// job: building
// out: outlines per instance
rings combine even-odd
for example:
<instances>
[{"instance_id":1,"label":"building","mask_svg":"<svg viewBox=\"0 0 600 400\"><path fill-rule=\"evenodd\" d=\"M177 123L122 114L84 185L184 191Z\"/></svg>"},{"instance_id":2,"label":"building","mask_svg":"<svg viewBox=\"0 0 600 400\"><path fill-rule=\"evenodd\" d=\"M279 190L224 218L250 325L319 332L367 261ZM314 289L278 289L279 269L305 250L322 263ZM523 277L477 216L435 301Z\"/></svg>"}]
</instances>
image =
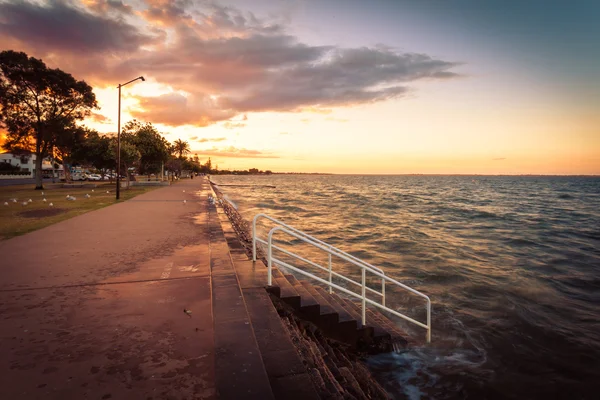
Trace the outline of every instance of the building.
<instances>
[{"instance_id":1,"label":"building","mask_svg":"<svg viewBox=\"0 0 600 400\"><path fill-rule=\"evenodd\" d=\"M14 154L9 152L0 153L0 163L8 164L14 167L14 172L19 172L18 177L20 178L35 177L35 168L36 155L32 153ZM49 158L45 158L42 162L42 172L44 177L51 178L53 174L58 177L58 171L63 169L60 164L56 170ZM10 173L10 168L0 168L0 179L11 177L14 175Z\"/></svg>"}]
</instances>

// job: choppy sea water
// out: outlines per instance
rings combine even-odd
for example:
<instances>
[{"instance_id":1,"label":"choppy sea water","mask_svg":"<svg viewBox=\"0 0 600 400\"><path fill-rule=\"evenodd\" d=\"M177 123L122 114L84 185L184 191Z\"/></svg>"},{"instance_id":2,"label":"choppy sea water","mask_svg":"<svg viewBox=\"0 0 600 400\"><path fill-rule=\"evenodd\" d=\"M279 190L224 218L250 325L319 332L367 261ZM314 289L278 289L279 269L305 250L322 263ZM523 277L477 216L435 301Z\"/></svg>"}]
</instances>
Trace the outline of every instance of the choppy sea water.
<instances>
[{"instance_id":1,"label":"choppy sea water","mask_svg":"<svg viewBox=\"0 0 600 400\"><path fill-rule=\"evenodd\" d=\"M409 351L372 357L367 362L395 398L482 399L597 399L600 392L600 177L406 176L354 176L272 175L268 176L216 176L212 178L248 221L258 212L264 212L385 270L387 274L430 296L432 300L432 344L414 346ZM396 292L388 295L388 303L418 320L425 321L424 303L404 293ZM424 338L424 329L409 326L401 320L397 323L417 338ZM360 274L350 266L340 266L347 274ZM280 242L294 243L281 237Z\"/></svg>"}]
</instances>

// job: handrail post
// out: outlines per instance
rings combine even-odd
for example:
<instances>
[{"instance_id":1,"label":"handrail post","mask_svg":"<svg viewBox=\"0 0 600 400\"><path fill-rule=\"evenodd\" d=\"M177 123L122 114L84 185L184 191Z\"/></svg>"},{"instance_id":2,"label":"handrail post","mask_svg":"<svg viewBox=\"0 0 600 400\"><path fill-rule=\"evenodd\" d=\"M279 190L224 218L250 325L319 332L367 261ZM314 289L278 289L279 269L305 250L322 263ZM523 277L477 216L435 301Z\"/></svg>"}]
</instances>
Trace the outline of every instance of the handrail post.
<instances>
[{"instance_id":1,"label":"handrail post","mask_svg":"<svg viewBox=\"0 0 600 400\"><path fill-rule=\"evenodd\" d=\"M365 326L366 324L366 270L363 266L362 271L362 325Z\"/></svg>"},{"instance_id":2,"label":"handrail post","mask_svg":"<svg viewBox=\"0 0 600 400\"><path fill-rule=\"evenodd\" d=\"M430 343L431 341L431 302L429 298L427 298L427 343Z\"/></svg>"},{"instance_id":3,"label":"handrail post","mask_svg":"<svg viewBox=\"0 0 600 400\"><path fill-rule=\"evenodd\" d=\"M332 257L331 253L328 254L329 266L329 284L330 282L329 288L329 292L330 294L333 293L332 286L331 287L332 281Z\"/></svg>"},{"instance_id":4,"label":"handrail post","mask_svg":"<svg viewBox=\"0 0 600 400\"><path fill-rule=\"evenodd\" d=\"M385 289L385 278L382 278L382 304L384 307L386 302Z\"/></svg>"},{"instance_id":5,"label":"handrail post","mask_svg":"<svg viewBox=\"0 0 600 400\"><path fill-rule=\"evenodd\" d=\"M268 286L272 286L272 239L273 233L279 228L274 228L269 232L268 239Z\"/></svg>"},{"instance_id":6,"label":"handrail post","mask_svg":"<svg viewBox=\"0 0 600 400\"><path fill-rule=\"evenodd\" d=\"M253 252L252 250L253 258L254 263L256 260L256 221L260 214L258 214L253 218L252 230L253 236L252 234L253 241L252 239Z\"/></svg>"}]
</instances>

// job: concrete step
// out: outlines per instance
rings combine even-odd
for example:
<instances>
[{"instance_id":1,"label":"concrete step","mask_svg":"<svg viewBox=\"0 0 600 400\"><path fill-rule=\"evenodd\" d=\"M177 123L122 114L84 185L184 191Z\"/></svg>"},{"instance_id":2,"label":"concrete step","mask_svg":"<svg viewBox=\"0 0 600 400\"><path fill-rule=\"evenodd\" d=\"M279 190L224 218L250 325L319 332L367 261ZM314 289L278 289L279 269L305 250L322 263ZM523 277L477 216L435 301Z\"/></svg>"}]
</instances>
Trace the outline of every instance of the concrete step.
<instances>
[{"instance_id":1,"label":"concrete step","mask_svg":"<svg viewBox=\"0 0 600 400\"><path fill-rule=\"evenodd\" d=\"M412 343L408 334L398 326L390 319L377 309L369 309L372 315L371 317L379 321L384 328L389 332L391 336L391 340L394 350L399 350L408 348L409 344ZM369 316L366 318L370 318Z\"/></svg>"},{"instance_id":2,"label":"concrete step","mask_svg":"<svg viewBox=\"0 0 600 400\"><path fill-rule=\"evenodd\" d=\"M321 296L314 286L307 281L299 281L304 287L313 297L320 305L319 325L324 331L329 332L338 328L339 320L338 314L325 298Z\"/></svg>"},{"instance_id":3,"label":"concrete step","mask_svg":"<svg viewBox=\"0 0 600 400\"><path fill-rule=\"evenodd\" d=\"M280 288L273 293L276 295L282 300L294 308L294 309L299 310L301 306L301 297L294 286L293 286L277 268L273 268L272 271L273 282L273 286ZM276 294L278 290L279 294Z\"/></svg>"},{"instance_id":4,"label":"concrete step","mask_svg":"<svg viewBox=\"0 0 600 400\"><path fill-rule=\"evenodd\" d=\"M211 250L210 254L212 303L214 324L215 358L215 382L218 398L225 399L275 399L250 319L247 308L220 223L215 211L209 208L209 222L211 242Z\"/></svg>"},{"instance_id":5,"label":"concrete step","mask_svg":"<svg viewBox=\"0 0 600 400\"><path fill-rule=\"evenodd\" d=\"M374 331L373 339L378 340L390 340L391 336L387 329L385 329L382 325L377 319L373 317L373 314L371 310L367 308L366 313L366 325L373 327ZM347 309L351 311L353 315L362 320L362 305L348 299L343 298L337 294L336 296L347 305Z\"/></svg>"},{"instance_id":6,"label":"concrete step","mask_svg":"<svg viewBox=\"0 0 600 400\"><path fill-rule=\"evenodd\" d=\"M306 368L303 364L296 349L284 327L282 322L265 288L246 288L242 290L250 318L257 340L263 361L274 395L276 399L315 399L319 398ZM237 263L235 270L239 270Z\"/></svg>"},{"instance_id":7,"label":"concrete step","mask_svg":"<svg viewBox=\"0 0 600 400\"><path fill-rule=\"evenodd\" d=\"M235 270L242 288L265 288L267 285L267 270L260 261L254 262L250 260L240 261L234 261Z\"/></svg>"},{"instance_id":8,"label":"concrete step","mask_svg":"<svg viewBox=\"0 0 600 400\"><path fill-rule=\"evenodd\" d=\"M320 305L315 299L305 288L293 275L289 274L290 275L284 275L285 277L296 290L301 298L301 305L299 311L301 316L314 323L319 322L320 312Z\"/></svg>"}]
</instances>

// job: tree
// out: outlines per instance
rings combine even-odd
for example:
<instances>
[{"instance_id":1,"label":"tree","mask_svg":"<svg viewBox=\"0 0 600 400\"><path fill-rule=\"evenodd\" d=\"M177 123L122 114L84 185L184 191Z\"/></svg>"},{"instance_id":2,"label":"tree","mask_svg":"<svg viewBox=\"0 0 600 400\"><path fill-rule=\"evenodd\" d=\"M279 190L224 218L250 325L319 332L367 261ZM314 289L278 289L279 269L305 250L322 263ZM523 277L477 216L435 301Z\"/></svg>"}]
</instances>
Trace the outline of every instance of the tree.
<instances>
[{"instance_id":1,"label":"tree","mask_svg":"<svg viewBox=\"0 0 600 400\"><path fill-rule=\"evenodd\" d=\"M201 166L201 172L208 174L210 174L212 171L212 165L210 157L209 158L205 164Z\"/></svg>"},{"instance_id":2,"label":"tree","mask_svg":"<svg viewBox=\"0 0 600 400\"><path fill-rule=\"evenodd\" d=\"M167 162L170 154L168 141L162 137L156 128L150 123L143 124L138 121L134 120L127 123L122 130L122 138L130 135L129 143L136 147L140 154L138 170L141 175L156 173L160 172L163 163Z\"/></svg>"},{"instance_id":3,"label":"tree","mask_svg":"<svg viewBox=\"0 0 600 400\"><path fill-rule=\"evenodd\" d=\"M90 164L101 172L101 175L104 176L106 172L114 168L115 164L116 152L113 151L112 144L115 140L110 137L101 135L95 130L85 129L86 136L84 141L74 149L72 156L73 161Z\"/></svg>"},{"instance_id":4,"label":"tree","mask_svg":"<svg viewBox=\"0 0 600 400\"><path fill-rule=\"evenodd\" d=\"M78 148L82 147L86 138L87 132L86 128L72 124L57 126L53 131L56 136L53 145L54 154L62 163L66 181L69 182L71 181L70 167L72 166L74 161L78 161L77 158L73 159L73 153L76 153Z\"/></svg>"},{"instance_id":5,"label":"tree","mask_svg":"<svg viewBox=\"0 0 600 400\"><path fill-rule=\"evenodd\" d=\"M177 155L178 153L178 158L182 160L184 159L184 156L190 153L190 148L189 143L180 139L177 139L173 144L174 150Z\"/></svg>"},{"instance_id":6,"label":"tree","mask_svg":"<svg viewBox=\"0 0 600 400\"><path fill-rule=\"evenodd\" d=\"M92 108L97 108L97 102L91 87L85 81L78 81L71 75L59 69L48 68L40 59L28 57L26 53L9 50L0 52L0 123L8 130L7 141L10 149L10 143L31 143L36 157L36 169L35 173L36 189L43 189L42 180L42 160L50 153L58 138L64 131L61 127L70 126L76 121L81 120L87 116Z\"/></svg>"}]
</instances>

